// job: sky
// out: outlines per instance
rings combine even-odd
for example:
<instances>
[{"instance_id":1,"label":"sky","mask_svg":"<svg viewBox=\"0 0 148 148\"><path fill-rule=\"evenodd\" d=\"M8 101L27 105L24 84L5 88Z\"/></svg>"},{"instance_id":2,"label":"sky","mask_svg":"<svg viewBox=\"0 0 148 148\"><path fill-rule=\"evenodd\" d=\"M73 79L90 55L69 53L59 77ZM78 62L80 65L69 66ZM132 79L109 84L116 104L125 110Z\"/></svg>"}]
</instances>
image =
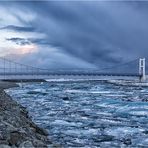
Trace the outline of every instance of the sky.
<instances>
[{"instance_id":1,"label":"sky","mask_svg":"<svg viewBox=\"0 0 148 148\"><path fill-rule=\"evenodd\" d=\"M12 59L21 63L43 68L54 68L59 69L65 68L69 69L78 68L101 68L114 66L140 57L148 57L148 51L148 2L144 1L86 1L81 1L12 1L0 2L0 56Z\"/></svg>"}]
</instances>

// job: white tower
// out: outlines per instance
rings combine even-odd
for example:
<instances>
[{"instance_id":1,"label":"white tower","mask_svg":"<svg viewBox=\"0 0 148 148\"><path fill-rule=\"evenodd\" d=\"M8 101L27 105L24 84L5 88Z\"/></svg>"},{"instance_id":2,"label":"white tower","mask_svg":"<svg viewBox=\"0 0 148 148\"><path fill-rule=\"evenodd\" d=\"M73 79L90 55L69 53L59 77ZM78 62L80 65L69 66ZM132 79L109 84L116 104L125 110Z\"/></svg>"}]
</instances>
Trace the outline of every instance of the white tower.
<instances>
[{"instance_id":1,"label":"white tower","mask_svg":"<svg viewBox=\"0 0 148 148\"><path fill-rule=\"evenodd\" d=\"M139 71L140 79L141 81L145 81L146 79L146 74L145 69L146 71L145 65L146 67L145 62L145 58L140 58L139 61Z\"/></svg>"}]
</instances>

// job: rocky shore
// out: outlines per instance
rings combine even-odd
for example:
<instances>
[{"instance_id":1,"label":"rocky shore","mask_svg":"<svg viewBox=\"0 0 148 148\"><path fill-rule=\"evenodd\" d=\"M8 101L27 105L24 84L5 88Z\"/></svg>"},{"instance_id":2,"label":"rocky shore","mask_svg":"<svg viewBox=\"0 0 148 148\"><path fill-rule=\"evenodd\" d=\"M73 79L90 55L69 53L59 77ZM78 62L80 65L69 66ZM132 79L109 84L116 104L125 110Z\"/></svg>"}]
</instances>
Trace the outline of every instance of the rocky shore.
<instances>
[{"instance_id":1,"label":"rocky shore","mask_svg":"<svg viewBox=\"0 0 148 148\"><path fill-rule=\"evenodd\" d=\"M47 131L39 127L34 123L32 121L28 115L28 113L24 107L20 105L16 102L8 95L4 92L4 89L17 86L15 83L9 82L0 82L0 148L11 148L9 147L17 148L15 147L24 148L41 148L48 147L46 146L52 144L48 139L47 137L48 135Z\"/></svg>"}]
</instances>

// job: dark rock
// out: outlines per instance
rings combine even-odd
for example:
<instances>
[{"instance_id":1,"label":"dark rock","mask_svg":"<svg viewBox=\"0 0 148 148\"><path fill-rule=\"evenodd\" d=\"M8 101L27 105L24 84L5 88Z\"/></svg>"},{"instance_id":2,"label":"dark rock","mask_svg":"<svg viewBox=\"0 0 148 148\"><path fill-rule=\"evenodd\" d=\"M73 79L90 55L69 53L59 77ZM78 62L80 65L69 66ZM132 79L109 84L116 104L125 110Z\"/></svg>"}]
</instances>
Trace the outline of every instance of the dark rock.
<instances>
[{"instance_id":1,"label":"dark rock","mask_svg":"<svg viewBox=\"0 0 148 148\"><path fill-rule=\"evenodd\" d=\"M26 135L23 133L18 132L20 131L14 131L10 133L10 138L8 140L10 146L14 145L18 145L22 140L24 140Z\"/></svg>"},{"instance_id":2,"label":"dark rock","mask_svg":"<svg viewBox=\"0 0 148 148\"><path fill-rule=\"evenodd\" d=\"M131 145L132 143L131 139L129 138L124 138L126 139L122 139L122 142L127 145Z\"/></svg>"},{"instance_id":3,"label":"dark rock","mask_svg":"<svg viewBox=\"0 0 148 148\"><path fill-rule=\"evenodd\" d=\"M48 134L47 130L41 128L37 126L36 128L36 132L42 135L47 136L48 136Z\"/></svg>"},{"instance_id":4,"label":"dark rock","mask_svg":"<svg viewBox=\"0 0 148 148\"><path fill-rule=\"evenodd\" d=\"M66 96L61 98L65 101L71 100L70 99L70 98Z\"/></svg>"},{"instance_id":5,"label":"dark rock","mask_svg":"<svg viewBox=\"0 0 148 148\"><path fill-rule=\"evenodd\" d=\"M35 91L30 91L26 94L35 94L44 95L42 96L49 94L45 92Z\"/></svg>"},{"instance_id":6,"label":"dark rock","mask_svg":"<svg viewBox=\"0 0 148 148\"><path fill-rule=\"evenodd\" d=\"M39 127L35 124L31 122L30 124L30 128L31 127L34 132L35 130L35 132L45 136L48 136L48 134L47 130L43 129Z\"/></svg>"},{"instance_id":7,"label":"dark rock","mask_svg":"<svg viewBox=\"0 0 148 148\"><path fill-rule=\"evenodd\" d=\"M28 118L29 116L28 117L28 112L23 106L20 110L21 114Z\"/></svg>"},{"instance_id":8,"label":"dark rock","mask_svg":"<svg viewBox=\"0 0 148 148\"><path fill-rule=\"evenodd\" d=\"M95 138L94 137L94 142L102 142L113 141L114 140L114 136L108 135L101 135L99 136Z\"/></svg>"},{"instance_id":9,"label":"dark rock","mask_svg":"<svg viewBox=\"0 0 148 148\"><path fill-rule=\"evenodd\" d=\"M148 131L143 131L144 134L148 134Z\"/></svg>"},{"instance_id":10,"label":"dark rock","mask_svg":"<svg viewBox=\"0 0 148 148\"><path fill-rule=\"evenodd\" d=\"M148 102L148 99L147 98L143 98L142 101L143 102Z\"/></svg>"}]
</instances>

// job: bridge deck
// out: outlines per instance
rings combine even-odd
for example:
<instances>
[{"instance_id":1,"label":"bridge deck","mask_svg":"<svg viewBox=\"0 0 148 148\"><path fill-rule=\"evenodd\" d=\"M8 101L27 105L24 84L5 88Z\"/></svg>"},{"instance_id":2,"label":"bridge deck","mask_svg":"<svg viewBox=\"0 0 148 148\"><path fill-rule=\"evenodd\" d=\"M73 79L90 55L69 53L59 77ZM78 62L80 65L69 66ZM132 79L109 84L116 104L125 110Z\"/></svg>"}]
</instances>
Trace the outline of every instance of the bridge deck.
<instances>
[{"instance_id":1,"label":"bridge deck","mask_svg":"<svg viewBox=\"0 0 148 148\"><path fill-rule=\"evenodd\" d=\"M101 80L122 79L128 80L131 79L139 79L139 75L133 74L104 74L100 73L102 74L84 73L86 74L79 73L71 74L73 73L69 74L61 74L57 73L53 74L49 73L43 73L45 74L41 73L36 74L34 73L8 73L2 74L1 72L0 77L0 79L3 80L3 79L7 80L7 79L11 80L20 79L62 79L60 78L67 79L94 79Z\"/></svg>"},{"instance_id":2,"label":"bridge deck","mask_svg":"<svg viewBox=\"0 0 148 148\"><path fill-rule=\"evenodd\" d=\"M10 72L12 73L8 72L0 72L0 76L9 75L17 75L15 76L20 75L47 75L52 76L59 75L57 76L64 75L73 75L77 76L77 75L79 76L80 75L84 76L82 75L87 76L85 75L92 76L136 76L134 77L140 76L139 74L129 73L106 73L90 72L37 72L39 73L33 72Z\"/></svg>"}]
</instances>

